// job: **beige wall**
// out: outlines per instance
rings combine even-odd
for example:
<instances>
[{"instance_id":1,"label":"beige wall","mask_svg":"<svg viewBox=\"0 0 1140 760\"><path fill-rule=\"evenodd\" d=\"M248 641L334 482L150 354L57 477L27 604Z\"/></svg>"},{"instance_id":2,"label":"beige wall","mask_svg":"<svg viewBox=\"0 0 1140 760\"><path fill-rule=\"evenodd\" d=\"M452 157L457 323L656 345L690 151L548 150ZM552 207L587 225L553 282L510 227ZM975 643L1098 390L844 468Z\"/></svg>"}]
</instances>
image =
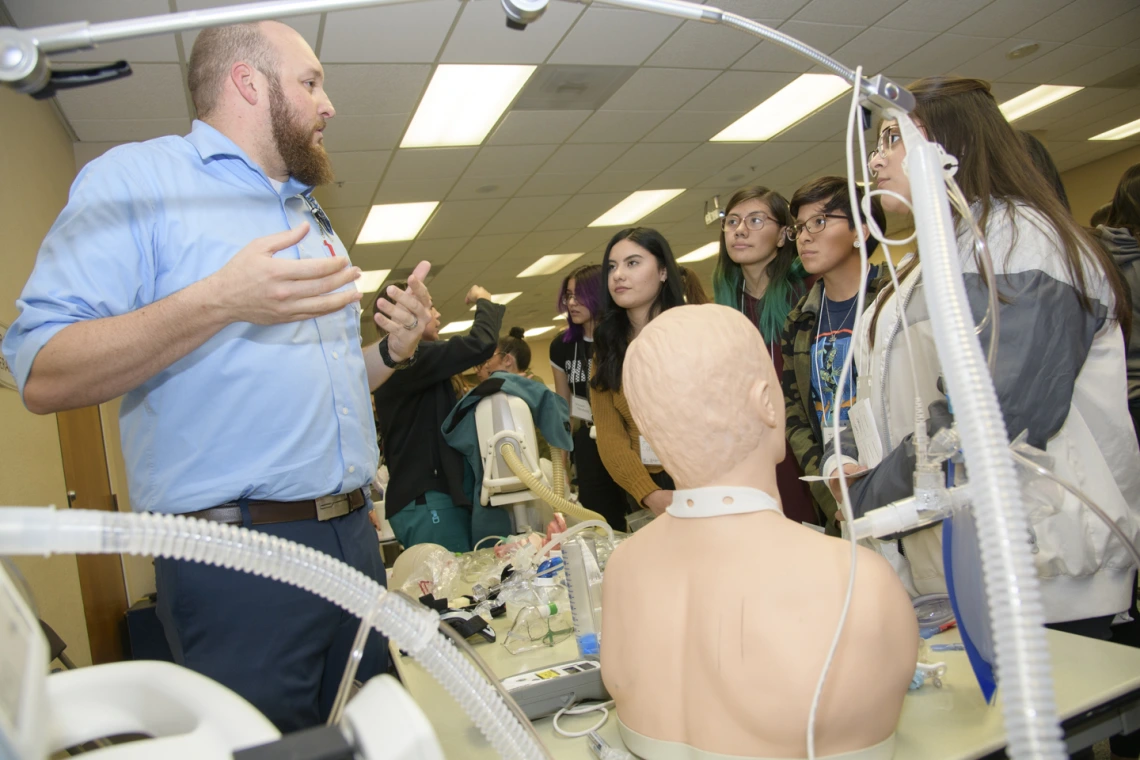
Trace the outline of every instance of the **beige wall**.
<instances>
[{"instance_id":1,"label":"beige wall","mask_svg":"<svg viewBox=\"0 0 1140 760\"><path fill-rule=\"evenodd\" d=\"M15 302L31 271L40 242L64 204L75 172L71 142L49 105L0 87L0 178L0 224L4 240L0 256L0 321L10 325L16 315ZM0 388L0 502L4 506L40 506L52 504L65 508L67 503L58 433L55 416L36 416L25 410L16 392ZM17 558L16 562L29 581L41 615L68 644L68 654L77 664L90 664L91 659L75 557L66 555L47 558Z\"/></svg>"},{"instance_id":2,"label":"beige wall","mask_svg":"<svg viewBox=\"0 0 1140 760\"><path fill-rule=\"evenodd\" d=\"M1092 213L1102 205L1111 201L1117 185L1125 170L1129 167L1140 162L1140 146L1135 146L1085 165L1069 170L1061 175L1075 219L1082 224L1087 225Z\"/></svg>"}]
</instances>

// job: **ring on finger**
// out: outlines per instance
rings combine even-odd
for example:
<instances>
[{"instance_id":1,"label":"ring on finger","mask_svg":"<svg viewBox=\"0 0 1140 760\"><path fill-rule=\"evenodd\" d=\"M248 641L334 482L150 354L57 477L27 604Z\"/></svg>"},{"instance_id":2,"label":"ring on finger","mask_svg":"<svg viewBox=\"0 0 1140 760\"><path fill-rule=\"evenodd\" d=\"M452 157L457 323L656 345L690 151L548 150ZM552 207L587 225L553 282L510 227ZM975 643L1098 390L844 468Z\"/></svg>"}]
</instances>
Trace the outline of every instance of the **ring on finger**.
<instances>
[{"instance_id":1,"label":"ring on finger","mask_svg":"<svg viewBox=\"0 0 1140 760\"><path fill-rule=\"evenodd\" d=\"M405 329L410 331L415 329L418 325L418 317L413 316L413 321L409 324L404 326Z\"/></svg>"}]
</instances>

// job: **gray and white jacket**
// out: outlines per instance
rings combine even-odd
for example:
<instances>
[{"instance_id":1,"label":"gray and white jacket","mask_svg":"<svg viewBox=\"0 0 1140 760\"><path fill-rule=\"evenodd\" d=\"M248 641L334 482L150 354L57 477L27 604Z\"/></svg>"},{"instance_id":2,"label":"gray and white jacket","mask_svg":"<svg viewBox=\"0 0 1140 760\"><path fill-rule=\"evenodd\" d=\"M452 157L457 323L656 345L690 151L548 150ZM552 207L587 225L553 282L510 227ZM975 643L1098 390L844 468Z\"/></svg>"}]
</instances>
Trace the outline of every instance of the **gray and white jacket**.
<instances>
[{"instance_id":1,"label":"gray and white jacket","mask_svg":"<svg viewBox=\"0 0 1140 760\"><path fill-rule=\"evenodd\" d=\"M1001 295L998 357L995 385L1009 436L1028 433L1028 442L1053 456L1055 473L1080 487L1135 541L1140 534L1140 453L1129 415L1124 343L1120 326L1112 317L1115 301L1102 273L1085 264L1086 290L1092 302L1091 312L1081 307L1054 230L1045 218L1027 206L994 205L986 233ZM915 458L912 444L916 395L935 419L948 400L939 388L940 370L919 267L902 283L901 295L892 292L881 306L873 349L868 342L871 319L865 319L855 358L860 378L859 399L869 399L885 457L868 475L851 483L851 500L856 515L912 494ZM1047 623L1114 614L1128 608L1135 580L1129 555L1099 519L1068 493L1054 515L1033 515L1034 558L1042 587ZM941 528L935 527L902 539L906 556L891 556L891 544L883 547L913 594L946 590L941 561ZM973 253L972 236L961 231L958 246L967 291L976 324L986 312L987 290ZM902 303L910 331L910 348L902 333L898 304ZM984 351L989 345L989 331L979 335Z\"/></svg>"}]
</instances>

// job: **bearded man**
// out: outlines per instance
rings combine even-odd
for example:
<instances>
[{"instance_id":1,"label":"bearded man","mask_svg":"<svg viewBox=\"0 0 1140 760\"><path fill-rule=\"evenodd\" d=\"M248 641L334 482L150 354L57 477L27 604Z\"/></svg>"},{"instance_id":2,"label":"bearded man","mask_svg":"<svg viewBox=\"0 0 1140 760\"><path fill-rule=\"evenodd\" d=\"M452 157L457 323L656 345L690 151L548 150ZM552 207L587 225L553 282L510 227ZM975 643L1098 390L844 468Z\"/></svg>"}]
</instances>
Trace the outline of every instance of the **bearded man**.
<instances>
[{"instance_id":1,"label":"bearded man","mask_svg":"<svg viewBox=\"0 0 1140 760\"><path fill-rule=\"evenodd\" d=\"M188 85L199 118L187 137L172 136L116 148L84 167L72 187L68 203L45 238L3 347L27 409L42 415L123 397L120 420L132 509L232 523L302 543L343 560L380 583L386 582L375 533L369 523L369 486L379 458L369 393L412 357L430 315L423 280L429 264L421 262L405 291L393 288L376 322L389 336L378 346L361 347L359 273L310 191L333 178L322 130L336 112L324 90L322 66L302 36L281 23L261 23L207 29L198 36L189 63ZM159 615L176 661L227 685L258 707L285 733L326 721L359 622L329 603L293 587L226 569L172 560L156 561ZM374 634L358 672L363 679L387 669L386 644Z\"/></svg>"}]
</instances>

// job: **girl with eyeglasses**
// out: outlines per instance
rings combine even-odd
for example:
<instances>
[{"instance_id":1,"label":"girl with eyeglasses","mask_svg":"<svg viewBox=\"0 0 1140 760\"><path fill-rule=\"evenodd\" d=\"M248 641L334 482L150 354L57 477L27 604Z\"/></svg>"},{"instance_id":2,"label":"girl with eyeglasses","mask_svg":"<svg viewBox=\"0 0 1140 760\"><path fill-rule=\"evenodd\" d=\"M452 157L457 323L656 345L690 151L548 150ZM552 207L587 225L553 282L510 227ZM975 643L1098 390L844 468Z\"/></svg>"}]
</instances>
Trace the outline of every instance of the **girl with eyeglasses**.
<instances>
[{"instance_id":1,"label":"girl with eyeglasses","mask_svg":"<svg viewBox=\"0 0 1140 760\"><path fill-rule=\"evenodd\" d=\"M780 349L780 334L787 315L806 290L805 272L798 258L794 240L789 240L785 232L793 221L786 198L777 192L761 185L738 189L727 202L725 215L721 222L720 248L713 274L714 302L741 311L763 335L778 376L783 373L783 360ZM790 446L784 459L777 467L777 484L784 513L789 519L815 525L823 524L823 514L814 503L811 491L799 478L803 473Z\"/></svg>"},{"instance_id":2,"label":"girl with eyeglasses","mask_svg":"<svg viewBox=\"0 0 1140 760\"><path fill-rule=\"evenodd\" d=\"M657 515L662 514L672 501L673 481L661 466L647 440L641 436L622 391L622 372L627 348L649 321L665 310L684 304L683 282L671 248L659 231L644 227L621 230L607 244L602 264L607 286L603 291L601 314L595 333L594 371L591 382L593 412L599 452L608 471L629 496L635 506L647 508ZM678 412L682 413L686 399L677 399Z\"/></svg>"},{"instance_id":3,"label":"girl with eyeglasses","mask_svg":"<svg viewBox=\"0 0 1140 760\"><path fill-rule=\"evenodd\" d=\"M1055 474L1080 486L1135 542L1140 532L1140 453L1128 413L1123 337L1132 317L1113 261L1069 215L1051 186L1033 164L1020 137L1003 116L986 82L947 76L920 80L909 87L916 99L915 124L959 161L956 179L986 239L996 272L992 284L981 271L967 224L957 219L958 253L975 322L982 322L991 285L1000 298L997 361L993 379L1010 439L1027 432L1028 442L1053 456ZM859 374L858 403L867 402L884 455L881 462L849 485L855 515L912 494L915 457L912 444L916 402L931 410L927 428L931 435L951 421L927 309L921 264L916 259L905 265L899 293L886 284L868 314L855 358ZM1129 607L1136 579L1129 556L1105 525L1067 493L1053 515L1034 514L1029 537L1040 581L1047 622L1067 631L1108 639L1113 616ZM940 525L903 538L903 556L883 545L913 594L945 592ZM878 188L910 201L913 192L903 166L906 150L894 121L885 121L869 164ZM881 198L886 210L905 214L907 206L891 194ZM978 334L983 350L988 349L992 331L987 327ZM906 318L914 354L900 333Z\"/></svg>"},{"instance_id":4,"label":"girl with eyeglasses","mask_svg":"<svg viewBox=\"0 0 1140 760\"><path fill-rule=\"evenodd\" d=\"M795 220L785 228L788 239L796 242L805 271L819 278L788 315L780 342L785 367L781 379L786 407L786 434L792 453L806 475L827 475L833 424L837 416L842 426L847 426L849 409L855 398L855 371L840 388L839 375L851 345L861 273L860 247L866 245L870 256L877 246L866 225L857 229L851 217L851 200L846 177L824 176L796 190L789 208ZM813 482L811 492L829 529L837 534L835 497L825 482ZM877 270L873 266L868 275L869 299L874 297ZM872 206L880 228L885 227L885 216L877 203ZM863 198L864 190L857 186L857 203Z\"/></svg>"},{"instance_id":5,"label":"girl with eyeglasses","mask_svg":"<svg viewBox=\"0 0 1140 760\"><path fill-rule=\"evenodd\" d=\"M594 353L594 332L600 312L604 285L601 265L590 264L576 268L563 279L558 296L559 312L566 315L568 324L566 330L551 341L549 352L556 390L567 401L573 433L574 448L571 454L576 473L579 502L588 508L602 514L614 529L626 531L625 515L627 511L625 493L609 474L598 451L598 444L591 436L593 417L589 383Z\"/></svg>"}]
</instances>

